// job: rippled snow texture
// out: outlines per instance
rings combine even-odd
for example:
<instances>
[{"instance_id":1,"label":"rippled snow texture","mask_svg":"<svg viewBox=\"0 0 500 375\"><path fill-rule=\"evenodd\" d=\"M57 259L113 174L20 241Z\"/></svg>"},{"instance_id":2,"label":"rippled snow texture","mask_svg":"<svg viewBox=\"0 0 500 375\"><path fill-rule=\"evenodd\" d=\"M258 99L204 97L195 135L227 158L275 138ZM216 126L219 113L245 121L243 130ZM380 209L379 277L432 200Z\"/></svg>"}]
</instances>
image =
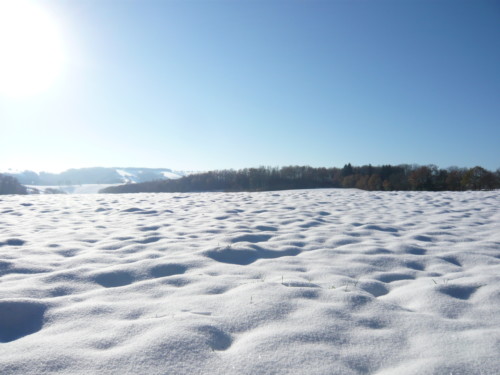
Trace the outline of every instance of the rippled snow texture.
<instances>
[{"instance_id":1,"label":"rippled snow texture","mask_svg":"<svg viewBox=\"0 0 500 375\"><path fill-rule=\"evenodd\" d=\"M48 196L0 196L0 374L10 374L356 374L499 374L500 366L500 192L366 192L354 190L303 190L283 192Z\"/></svg>"}]
</instances>

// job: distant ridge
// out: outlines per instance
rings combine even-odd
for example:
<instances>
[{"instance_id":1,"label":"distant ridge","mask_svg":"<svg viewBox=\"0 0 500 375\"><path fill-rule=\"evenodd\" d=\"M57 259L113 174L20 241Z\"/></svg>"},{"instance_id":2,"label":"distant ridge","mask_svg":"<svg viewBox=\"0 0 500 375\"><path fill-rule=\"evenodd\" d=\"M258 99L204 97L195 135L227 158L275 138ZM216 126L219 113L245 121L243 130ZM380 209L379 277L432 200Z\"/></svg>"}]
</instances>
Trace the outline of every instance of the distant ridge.
<instances>
[{"instance_id":1,"label":"distant ridge","mask_svg":"<svg viewBox=\"0 0 500 375\"><path fill-rule=\"evenodd\" d=\"M66 185L99 184L141 183L150 181L176 179L185 176L189 172L180 171L176 171L166 168L133 168L129 167L125 168L114 167L110 168L102 167L87 168L70 169L60 173L36 172L28 170L22 171L7 170L2 173L15 178L22 184L27 185L49 186Z\"/></svg>"}]
</instances>

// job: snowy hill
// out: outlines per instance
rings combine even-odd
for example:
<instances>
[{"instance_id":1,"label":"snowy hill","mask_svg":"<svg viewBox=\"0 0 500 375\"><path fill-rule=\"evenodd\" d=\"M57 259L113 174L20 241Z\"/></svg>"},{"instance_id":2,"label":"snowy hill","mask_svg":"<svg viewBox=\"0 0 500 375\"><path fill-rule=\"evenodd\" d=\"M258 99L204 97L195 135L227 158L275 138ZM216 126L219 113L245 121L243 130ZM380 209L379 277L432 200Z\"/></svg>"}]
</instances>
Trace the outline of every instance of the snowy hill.
<instances>
[{"instance_id":1,"label":"snowy hill","mask_svg":"<svg viewBox=\"0 0 500 375\"><path fill-rule=\"evenodd\" d=\"M0 372L4 375L68 374L289 374L396 375L471 374L496 375L500 366L500 191L453 192L374 192L328 189L245 193L229 193L78 195L3 196L0 201Z\"/></svg>"},{"instance_id":2,"label":"snowy hill","mask_svg":"<svg viewBox=\"0 0 500 375\"><path fill-rule=\"evenodd\" d=\"M21 184L27 185L48 186L65 186L89 184L116 184L146 182L156 180L173 179L180 178L188 173L181 171L175 171L165 168L110 168L96 167L94 168L88 168L72 169L59 173L54 173L27 171L6 170L2 173L15 177Z\"/></svg>"}]
</instances>

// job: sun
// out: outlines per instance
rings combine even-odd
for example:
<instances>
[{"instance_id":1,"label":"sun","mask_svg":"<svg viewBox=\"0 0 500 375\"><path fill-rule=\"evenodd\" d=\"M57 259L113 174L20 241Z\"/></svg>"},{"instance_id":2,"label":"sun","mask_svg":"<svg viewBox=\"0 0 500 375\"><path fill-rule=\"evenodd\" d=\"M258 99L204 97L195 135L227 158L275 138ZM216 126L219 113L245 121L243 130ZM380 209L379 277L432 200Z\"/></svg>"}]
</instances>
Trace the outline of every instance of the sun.
<instances>
[{"instance_id":1,"label":"sun","mask_svg":"<svg viewBox=\"0 0 500 375\"><path fill-rule=\"evenodd\" d=\"M48 11L31 1L25 0L0 0L0 94L15 97L31 96L46 91L55 81L62 71L65 59L61 34L54 19Z\"/></svg>"}]
</instances>

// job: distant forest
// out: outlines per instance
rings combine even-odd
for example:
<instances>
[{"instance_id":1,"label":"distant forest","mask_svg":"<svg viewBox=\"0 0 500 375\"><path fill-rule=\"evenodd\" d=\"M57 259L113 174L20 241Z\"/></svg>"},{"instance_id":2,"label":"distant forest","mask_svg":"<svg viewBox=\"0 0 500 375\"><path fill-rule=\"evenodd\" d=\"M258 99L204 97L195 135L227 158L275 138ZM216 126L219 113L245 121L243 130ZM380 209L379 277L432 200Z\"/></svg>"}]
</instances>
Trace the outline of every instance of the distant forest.
<instances>
[{"instance_id":1,"label":"distant forest","mask_svg":"<svg viewBox=\"0 0 500 375\"><path fill-rule=\"evenodd\" d=\"M18 182L18 180L11 176L0 174L0 195L5 194L27 194L27 188L22 185Z\"/></svg>"},{"instance_id":2,"label":"distant forest","mask_svg":"<svg viewBox=\"0 0 500 375\"><path fill-rule=\"evenodd\" d=\"M250 168L238 170L219 170L203 173L189 175L175 180L161 180L109 187L101 190L101 193L175 192L207 192L218 191L227 192L250 191L265 191L295 189L324 188L356 188L366 190L384 190L445 191L488 190L500 188L500 168L494 173L479 166L468 168L451 167L447 169L440 169L434 165L421 166L415 165L388 165L378 166L366 165L358 167L353 166L349 163L342 168L315 168L307 166L268 167Z\"/></svg>"}]
</instances>

